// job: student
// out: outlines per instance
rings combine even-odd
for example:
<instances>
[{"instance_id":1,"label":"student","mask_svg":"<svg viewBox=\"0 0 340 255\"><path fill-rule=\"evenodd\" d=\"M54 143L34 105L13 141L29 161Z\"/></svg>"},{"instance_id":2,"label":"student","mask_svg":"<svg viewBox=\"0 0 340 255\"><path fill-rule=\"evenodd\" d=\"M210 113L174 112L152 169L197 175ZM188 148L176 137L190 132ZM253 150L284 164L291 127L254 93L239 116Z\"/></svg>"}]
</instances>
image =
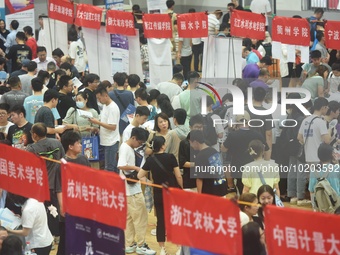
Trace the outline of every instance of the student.
<instances>
[{"instance_id":1,"label":"student","mask_svg":"<svg viewBox=\"0 0 340 255\"><path fill-rule=\"evenodd\" d=\"M0 243L0 255L22 255L23 253L23 245L21 240L18 236L14 235L11 235L2 240L0 235L0 241L3 244ZM1 226L0 228L0 233L1 231Z\"/></svg>"},{"instance_id":2,"label":"student","mask_svg":"<svg viewBox=\"0 0 340 255\"><path fill-rule=\"evenodd\" d=\"M45 124L47 128L47 137L51 138L55 138L55 137L59 138L59 134L61 134L69 127L66 125L59 127L55 127L55 119L53 113L51 109L56 107L58 103L59 95L57 91L49 89L45 93L43 97L44 105L40 107L35 116L34 124L40 122Z\"/></svg>"},{"instance_id":3,"label":"student","mask_svg":"<svg viewBox=\"0 0 340 255\"><path fill-rule=\"evenodd\" d=\"M11 77L8 81L9 86L10 84L11 90L12 91L7 92L1 96L0 103L8 103L11 109L14 105L23 105L23 103L28 94L22 92L22 87L20 79L17 77Z\"/></svg>"},{"instance_id":4,"label":"student","mask_svg":"<svg viewBox=\"0 0 340 255\"><path fill-rule=\"evenodd\" d=\"M246 194L242 194L239 198L239 201L255 204L253 205L247 205L240 203L239 205L241 212L244 212L248 217L250 222L254 221L259 223L259 224L263 229L263 226L261 226L262 222L259 219L257 215L259 207L258 205L257 207L258 201L256 194L250 193L244 193Z\"/></svg>"},{"instance_id":5,"label":"student","mask_svg":"<svg viewBox=\"0 0 340 255\"><path fill-rule=\"evenodd\" d=\"M255 222L250 222L248 223L242 227L242 231L243 251L243 255L266 255L265 241L264 236L264 232L261 228L259 224Z\"/></svg>"},{"instance_id":6,"label":"student","mask_svg":"<svg viewBox=\"0 0 340 255\"><path fill-rule=\"evenodd\" d=\"M155 251L151 250L145 242L145 236L147 228L147 221L148 217L143 194L140 183L135 183L129 184L126 182L127 210L127 226L125 232L125 253L132 253L152 255L156 253ZM121 175L124 175L128 177L135 171L139 172L141 167L135 166L135 156L134 149L141 146L146 140L148 135L146 131L142 128L137 127L132 129L131 136L128 140L121 145L119 152L118 168L121 172ZM134 241L136 237L136 244Z\"/></svg>"},{"instance_id":7,"label":"student","mask_svg":"<svg viewBox=\"0 0 340 255\"><path fill-rule=\"evenodd\" d=\"M147 101L148 95L145 89L141 88L140 88L135 91L135 99L138 105L143 106L147 106L150 112L150 114L148 118L148 122L150 120L154 120L156 115L157 115L157 112L155 107L149 104L148 103Z\"/></svg>"},{"instance_id":8,"label":"student","mask_svg":"<svg viewBox=\"0 0 340 255\"><path fill-rule=\"evenodd\" d=\"M77 103L73 100L72 96L72 92L74 88L73 86L73 82L70 76L64 75L65 76L61 76L59 80L57 85L59 88L59 97L57 107L57 109L60 115L60 119L58 121L58 125L61 125L63 120L66 116L67 111L71 108L75 108Z\"/></svg>"},{"instance_id":9,"label":"student","mask_svg":"<svg viewBox=\"0 0 340 255\"><path fill-rule=\"evenodd\" d=\"M100 113L97 101L96 96L94 92L98 87L98 86L100 83L100 79L98 75L96 74L90 73L85 76L84 79L83 83L85 87L84 92L88 94L88 107L96 110L99 115Z\"/></svg>"},{"instance_id":10,"label":"student","mask_svg":"<svg viewBox=\"0 0 340 255\"><path fill-rule=\"evenodd\" d=\"M152 142L153 156L147 158L145 163L142 168L138 173L138 177L139 179L147 175L148 171L152 173L154 183L160 185L165 183L170 187L183 187L183 181L178 165L177 161L173 154L165 153L166 146L164 137L160 136L155 136ZM156 208L157 226L156 230L157 240L161 248L160 255L166 255L165 244L165 223L164 216L163 203L162 190L157 188L153 189L155 208Z\"/></svg>"},{"instance_id":11,"label":"student","mask_svg":"<svg viewBox=\"0 0 340 255\"><path fill-rule=\"evenodd\" d=\"M9 233L17 235L24 236L26 241L30 243L30 249L34 251L37 255L48 255L51 250L51 246L53 239L53 237L48 227L47 216L45 207L44 203L40 202L35 199L12 194L9 194L11 200L22 207L22 214L21 218L22 222L22 229L18 230L12 230L8 229Z\"/></svg>"},{"instance_id":12,"label":"student","mask_svg":"<svg viewBox=\"0 0 340 255\"><path fill-rule=\"evenodd\" d=\"M37 66L36 62L32 61L30 61L27 65L27 74L23 74L18 76L21 82L22 86L22 91L29 95L32 95L31 79L35 78L37 71Z\"/></svg>"},{"instance_id":13,"label":"student","mask_svg":"<svg viewBox=\"0 0 340 255\"><path fill-rule=\"evenodd\" d=\"M99 133L100 139L100 145L104 146L105 160L105 170L112 171L118 173L116 155L117 155L120 138L119 133L119 129L120 113L119 109L117 105L109 96L107 91L105 87L99 86L94 93L95 93L98 100L103 105L103 109L100 116L100 119L94 118L89 118L90 122L94 124L99 125L100 129Z\"/></svg>"},{"instance_id":14,"label":"student","mask_svg":"<svg viewBox=\"0 0 340 255\"><path fill-rule=\"evenodd\" d=\"M33 142L30 131L33 124L27 121L25 117L26 117L26 113L25 108L21 105L15 105L10 111L10 117L14 125L9 128L8 132L7 139L11 144L14 147L22 149L25 149L27 145L33 143Z\"/></svg>"},{"instance_id":15,"label":"student","mask_svg":"<svg viewBox=\"0 0 340 255\"><path fill-rule=\"evenodd\" d=\"M129 125L125 128L122 137L122 142L126 142L131 136L131 132L134 127L139 127L143 125L147 120L150 114L148 107L144 106L138 106L136 109L135 115L133 119Z\"/></svg>"},{"instance_id":16,"label":"student","mask_svg":"<svg viewBox=\"0 0 340 255\"><path fill-rule=\"evenodd\" d=\"M10 106L9 105L5 103L1 103L0 106L0 133L3 133L5 137L7 136L9 127L13 125L13 123L9 121L8 122Z\"/></svg>"}]
</instances>

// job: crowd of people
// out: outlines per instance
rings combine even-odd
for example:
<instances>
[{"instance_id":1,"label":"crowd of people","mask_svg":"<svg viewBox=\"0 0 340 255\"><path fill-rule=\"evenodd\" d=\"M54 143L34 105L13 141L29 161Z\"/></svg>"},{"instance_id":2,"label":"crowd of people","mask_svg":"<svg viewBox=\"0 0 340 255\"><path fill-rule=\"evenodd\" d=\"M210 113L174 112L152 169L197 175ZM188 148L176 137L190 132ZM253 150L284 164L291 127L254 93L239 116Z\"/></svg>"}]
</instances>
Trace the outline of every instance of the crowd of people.
<instances>
[{"instance_id":1,"label":"crowd of people","mask_svg":"<svg viewBox=\"0 0 340 255\"><path fill-rule=\"evenodd\" d=\"M204 38L178 38L176 29L177 21L173 0L166 0L168 11L173 23L172 53L174 65L172 79L152 87L144 83L144 77L117 71L113 76L113 81L102 81L97 74L87 72L85 45L80 28L72 25L68 31L69 51L66 55L58 48L46 53L42 23L38 42L34 39L31 26L18 31L19 23L13 19L8 32L4 20L0 20L0 93L0 143L58 160L62 159L89 167L95 167L133 179L139 179L188 191L223 197L237 194L239 200L253 205L240 204L240 218L243 232L244 254L261 255L266 253L263 207L269 204L282 206L282 201L303 206L310 206L316 211L322 211L321 204L315 202L315 187L321 178L326 178L338 197L340 193L340 175L334 172L327 171L338 166L339 156L340 70L340 51L325 48L323 9L316 9L313 16L308 18L311 28L310 63L301 63L301 52L296 51L296 63L287 62L287 46L282 43L282 58L280 62L281 86L303 88L310 92L311 100L302 105L310 112L309 116L295 105L288 105L286 115L281 116L279 104L274 114L262 115L255 114L253 109L263 111L271 108L273 100L272 82L278 77L270 77L270 67L272 63L269 31L265 42L244 37L242 55L243 59L242 76L232 82L245 94L245 113L240 115L233 115L233 94L229 92L222 96L222 105L210 96L202 103L203 92L200 88L200 75L203 52ZM14 230L0 227L0 255L19 254L23 244L19 236L23 236L37 255L47 255L58 241L58 255L65 254L65 219L62 196L60 164L46 160L51 201L41 203L34 199L9 193L0 189L0 208L8 207L22 218L22 228ZM160 255L166 255L166 234L162 194L159 188L153 188L153 202L158 227L152 231L160 247L150 247L145 242L149 212L153 207L144 201L149 198L140 183L126 181L127 211L127 226L125 232L125 252L152 255L160 248ZM233 0L228 6L227 14L218 9L208 16L208 36L230 37L230 19L234 10L244 10L237 0ZM140 30L141 62L144 70L148 69L148 49L142 26L142 12L138 5L134 5L135 25ZM99 166L90 161L91 155L82 152L82 140L92 136L99 137L100 144L95 149L104 153ZM272 16L269 1L253 0L249 11L266 14L267 20ZM188 247L179 247L177 254L189 255ZM301 99L304 95L297 93L290 93L288 99ZM203 171L212 167L229 170L221 172ZM283 169L288 166L291 171L266 171L263 169ZM74 77L82 81L82 86L74 86ZM340 204L334 203L332 212L338 213ZM320 173L307 173L320 168L326 174ZM51 216L54 207L59 213L58 217ZM127 108L135 110L134 114L126 114ZM284 120L296 125L282 125ZM248 96L248 88L252 88L254 92ZM303 146L305 158L300 152Z\"/></svg>"}]
</instances>

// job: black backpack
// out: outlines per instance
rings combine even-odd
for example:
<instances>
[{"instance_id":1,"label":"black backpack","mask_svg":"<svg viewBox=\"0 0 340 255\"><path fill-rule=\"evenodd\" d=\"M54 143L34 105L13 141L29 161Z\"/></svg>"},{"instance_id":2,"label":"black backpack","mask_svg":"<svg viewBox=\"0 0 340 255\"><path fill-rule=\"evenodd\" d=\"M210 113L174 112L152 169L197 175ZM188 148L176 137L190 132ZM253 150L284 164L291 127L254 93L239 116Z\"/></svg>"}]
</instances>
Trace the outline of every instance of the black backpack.
<instances>
[{"instance_id":1,"label":"black backpack","mask_svg":"<svg viewBox=\"0 0 340 255\"><path fill-rule=\"evenodd\" d=\"M213 111L213 115L214 114L218 115L221 119L225 119L225 115L226 115L228 109L232 107L233 107L233 105L229 105L229 106L224 105L222 106L217 108Z\"/></svg>"},{"instance_id":2,"label":"black backpack","mask_svg":"<svg viewBox=\"0 0 340 255\"><path fill-rule=\"evenodd\" d=\"M208 115L203 116L204 121L203 125L203 129L205 141L207 145L212 146L216 144L218 140L218 135L217 137L216 131L212 117L213 113L206 114Z\"/></svg>"}]
</instances>

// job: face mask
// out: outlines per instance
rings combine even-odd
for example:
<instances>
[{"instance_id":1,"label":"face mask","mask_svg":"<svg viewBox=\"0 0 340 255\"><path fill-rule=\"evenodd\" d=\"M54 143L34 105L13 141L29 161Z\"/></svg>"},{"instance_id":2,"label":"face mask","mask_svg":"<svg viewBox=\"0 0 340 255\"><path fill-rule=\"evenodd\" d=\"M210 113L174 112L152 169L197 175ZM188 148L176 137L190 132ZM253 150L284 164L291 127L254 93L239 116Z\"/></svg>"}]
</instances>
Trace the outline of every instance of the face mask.
<instances>
[{"instance_id":1,"label":"face mask","mask_svg":"<svg viewBox=\"0 0 340 255\"><path fill-rule=\"evenodd\" d=\"M80 108L80 109L85 107L85 106L84 102L80 101L77 101L76 104L77 107Z\"/></svg>"}]
</instances>

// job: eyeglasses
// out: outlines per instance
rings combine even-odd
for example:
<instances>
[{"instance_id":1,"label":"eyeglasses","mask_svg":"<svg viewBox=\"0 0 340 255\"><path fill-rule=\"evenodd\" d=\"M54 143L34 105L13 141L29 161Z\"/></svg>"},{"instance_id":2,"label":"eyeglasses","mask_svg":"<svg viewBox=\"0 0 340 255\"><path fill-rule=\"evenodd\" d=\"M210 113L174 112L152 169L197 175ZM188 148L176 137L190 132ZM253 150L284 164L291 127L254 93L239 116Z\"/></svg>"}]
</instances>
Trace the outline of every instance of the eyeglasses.
<instances>
[{"instance_id":1,"label":"eyeglasses","mask_svg":"<svg viewBox=\"0 0 340 255\"><path fill-rule=\"evenodd\" d=\"M7 114L8 113L2 112L0 112L0 116L6 116Z\"/></svg>"}]
</instances>

